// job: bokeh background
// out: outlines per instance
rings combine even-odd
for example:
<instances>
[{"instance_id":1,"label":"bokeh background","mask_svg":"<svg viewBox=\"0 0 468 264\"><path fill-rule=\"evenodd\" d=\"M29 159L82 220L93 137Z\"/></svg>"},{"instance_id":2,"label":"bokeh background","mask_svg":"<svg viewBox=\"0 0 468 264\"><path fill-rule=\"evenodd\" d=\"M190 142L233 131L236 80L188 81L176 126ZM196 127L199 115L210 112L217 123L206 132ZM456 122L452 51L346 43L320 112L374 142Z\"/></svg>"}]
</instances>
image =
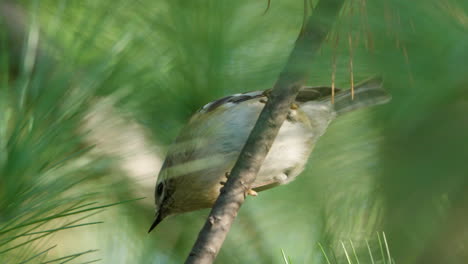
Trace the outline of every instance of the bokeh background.
<instances>
[{"instance_id":1,"label":"bokeh background","mask_svg":"<svg viewBox=\"0 0 468 264\"><path fill-rule=\"evenodd\" d=\"M181 263L187 255L209 210L170 217L149 235L147 231L154 213L153 187L166 150L192 113L211 100L233 93L271 88L289 55L304 19L304 2L300 0L192 0L151 1L147 0L2 1L0 7L0 263ZM247 199L217 259L220 263L468 263L468 2L461 0L352 0L347 2L316 59L310 62L309 85L331 85L334 75L336 86L347 89L354 82L380 74L393 98L389 104L348 114L333 122L314 150L306 169L293 183L260 193L259 197Z\"/></svg>"}]
</instances>

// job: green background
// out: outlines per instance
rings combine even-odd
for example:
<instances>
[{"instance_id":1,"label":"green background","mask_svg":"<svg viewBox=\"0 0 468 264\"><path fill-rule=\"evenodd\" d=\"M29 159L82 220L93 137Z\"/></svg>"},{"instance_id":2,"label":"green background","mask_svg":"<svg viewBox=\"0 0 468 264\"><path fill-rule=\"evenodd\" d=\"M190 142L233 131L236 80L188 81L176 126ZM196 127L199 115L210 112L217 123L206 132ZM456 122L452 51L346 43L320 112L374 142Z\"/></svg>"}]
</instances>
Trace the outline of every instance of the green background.
<instances>
[{"instance_id":1,"label":"green background","mask_svg":"<svg viewBox=\"0 0 468 264\"><path fill-rule=\"evenodd\" d=\"M2 29L0 66L0 263L88 263L97 259L102 263L181 263L187 255L209 210L169 217L150 234L146 234L154 213L152 189L165 151L192 113L208 102L228 94L272 88L293 46L304 19L304 2L299 0L272 0L267 11L268 0L119 1L101 0L63 1L18 1L27 18L25 38L11 43L11 32ZM286 263L281 251L294 263L468 263L468 191L468 74L468 2L459 0L382 0L370 1L361 0L347 2L315 61L311 61L308 85L330 85L335 61L336 86L348 89L351 85L351 72L356 82L380 74L393 98L389 104L348 114L333 122L314 150L305 171L291 184L260 193L258 197L247 199L217 259L217 263ZM136 177L127 166L146 169Z\"/></svg>"}]
</instances>

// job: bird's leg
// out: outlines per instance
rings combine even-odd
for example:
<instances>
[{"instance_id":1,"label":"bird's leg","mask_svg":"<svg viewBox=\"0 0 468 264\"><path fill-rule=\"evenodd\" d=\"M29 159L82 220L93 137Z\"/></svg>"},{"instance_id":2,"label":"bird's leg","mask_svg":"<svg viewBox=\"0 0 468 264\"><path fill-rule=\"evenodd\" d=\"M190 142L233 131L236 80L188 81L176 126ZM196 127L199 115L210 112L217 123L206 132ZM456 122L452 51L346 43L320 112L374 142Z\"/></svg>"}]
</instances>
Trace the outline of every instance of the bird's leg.
<instances>
[{"instance_id":1,"label":"bird's leg","mask_svg":"<svg viewBox=\"0 0 468 264\"><path fill-rule=\"evenodd\" d=\"M296 103L292 103L290 106L290 109L287 116L287 120L291 121L292 122L296 122L297 120L297 111L296 111L299 107Z\"/></svg>"},{"instance_id":2,"label":"bird's leg","mask_svg":"<svg viewBox=\"0 0 468 264\"><path fill-rule=\"evenodd\" d=\"M228 172L226 172L224 176L225 176L226 180L225 181L221 181L220 183L223 187L225 185L230 174L229 170Z\"/></svg>"},{"instance_id":3,"label":"bird's leg","mask_svg":"<svg viewBox=\"0 0 468 264\"><path fill-rule=\"evenodd\" d=\"M261 103L266 104L271 94L271 90L265 90L263 93L264 98L262 98L258 101Z\"/></svg>"},{"instance_id":4,"label":"bird's leg","mask_svg":"<svg viewBox=\"0 0 468 264\"><path fill-rule=\"evenodd\" d=\"M267 97L268 99L270 97L271 93L271 89L267 89L269 90L265 90L263 93L263 95Z\"/></svg>"},{"instance_id":5,"label":"bird's leg","mask_svg":"<svg viewBox=\"0 0 468 264\"><path fill-rule=\"evenodd\" d=\"M254 196L258 196L258 193L252 189L248 189L245 194L246 195ZM222 188L225 186L227 180L230 175L230 172L226 172L225 175L226 181L222 181L221 180L220 185L224 186Z\"/></svg>"},{"instance_id":6,"label":"bird's leg","mask_svg":"<svg viewBox=\"0 0 468 264\"><path fill-rule=\"evenodd\" d=\"M252 189L248 189L250 190L247 190L246 194L252 196L258 196L258 193Z\"/></svg>"}]
</instances>

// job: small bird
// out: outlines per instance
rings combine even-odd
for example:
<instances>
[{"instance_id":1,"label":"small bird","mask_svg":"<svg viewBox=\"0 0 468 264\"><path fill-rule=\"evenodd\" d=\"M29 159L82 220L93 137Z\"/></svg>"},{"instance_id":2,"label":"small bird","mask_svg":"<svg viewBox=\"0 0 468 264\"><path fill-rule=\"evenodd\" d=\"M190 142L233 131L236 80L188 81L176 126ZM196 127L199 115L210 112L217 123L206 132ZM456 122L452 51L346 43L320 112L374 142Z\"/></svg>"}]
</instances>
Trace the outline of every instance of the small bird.
<instances>
[{"instance_id":1,"label":"small bird","mask_svg":"<svg viewBox=\"0 0 468 264\"><path fill-rule=\"evenodd\" d=\"M155 189L156 214L155 219L148 232L152 231L166 216L212 207L220 193L220 191L236 161L268 98L269 90L230 95L207 104L192 116L169 149L159 175ZM302 172L317 140L323 135L331 121L342 114L365 107L386 103L392 98L382 87L382 79L374 77L355 86L354 99L351 90L336 89L332 102L332 87L305 87L300 90L295 101L291 106L287 116L248 193L255 196L260 191L291 182Z\"/></svg>"}]
</instances>

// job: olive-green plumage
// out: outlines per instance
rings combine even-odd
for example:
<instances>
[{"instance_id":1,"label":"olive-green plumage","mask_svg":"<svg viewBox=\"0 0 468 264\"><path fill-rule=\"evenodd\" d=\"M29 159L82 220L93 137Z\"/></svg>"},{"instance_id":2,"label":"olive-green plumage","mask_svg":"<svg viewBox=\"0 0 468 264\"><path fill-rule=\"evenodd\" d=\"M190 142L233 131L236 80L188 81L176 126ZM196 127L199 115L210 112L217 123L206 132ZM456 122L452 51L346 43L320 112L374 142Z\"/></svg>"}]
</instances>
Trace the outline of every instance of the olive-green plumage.
<instances>
[{"instance_id":1,"label":"olive-green plumage","mask_svg":"<svg viewBox=\"0 0 468 264\"><path fill-rule=\"evenodd\" d=\"M268 92L259 91L225 97L207 104L191 118L170 148L158 178L155 192L156 218L150 231L164 218L170 215L211 207L217 198L227 174L232 168L256 121L266 102ZM341 114L357 109L387 102L392 98L382 87L382 79L374 78L357 85L354 90L354 99L350 90L336 89L332 104L332 89L328 87L303 87L297 96L295 105L291 108L251 188L256 191L262 191L291 181L301 173L316 142L325 131L331 121Z\"/></svg>"}]
</instances>

